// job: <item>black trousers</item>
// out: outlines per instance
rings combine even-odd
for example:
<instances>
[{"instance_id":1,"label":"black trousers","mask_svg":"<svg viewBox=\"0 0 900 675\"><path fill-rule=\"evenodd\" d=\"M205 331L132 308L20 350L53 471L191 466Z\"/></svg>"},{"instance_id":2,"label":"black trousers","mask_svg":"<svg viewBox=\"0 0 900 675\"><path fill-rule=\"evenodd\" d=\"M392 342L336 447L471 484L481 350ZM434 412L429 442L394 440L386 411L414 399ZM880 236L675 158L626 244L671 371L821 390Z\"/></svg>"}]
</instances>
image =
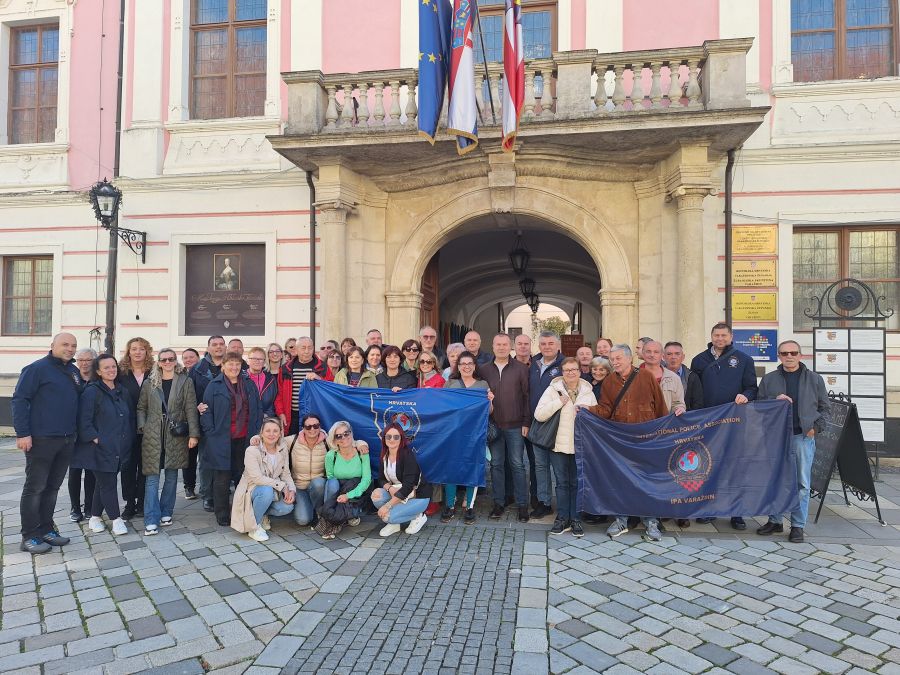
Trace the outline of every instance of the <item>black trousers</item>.
<instances>
[{"instance_id":1,"label":"black trousers","mask_svg":"<svg viewBox=\"0 0 900 675\"><path fill-rule=\"evenodd\" d=\"M121 514L120 512L119 501L116 482L117 473L113 472L106 472L94 471L96 482L91 510L91 516L96 517L101 517L105 509L108 517L112 520L119 518Z\"/></svg>"},{"instance_id":2,"label":"black trousers","mask_svg":"<svg viewBox=\"0 0 900 675\"><path fill-rule=\"evenodd\" d=\"M83 504L83 512L87 513L91 510L95 485L95 477L92 471L73 467L69 469L68 480L68 491L72 508L81 508ZM81 501L82 472L84 476L84 502Z\"/></svg>"},{"instance_id":3,"label":"black trousers","mask_svg":"<svg viewBox=\"0 0 900 675\"><path fill-rule=\"evenodd\" d=\"M188 452L189 456L189 462L188 467L182 470L183 483L185 488L193 490L196 488L197 470L197 465L199 448L199 444L197 447L189 448Z\"/></svg>"},{"instance_id":4,"label":"black trousers","mask_svg":"<svg viewBox=\"0 0 900 675\"><path fill-rule=\"evenodd\" d=\"M244 469L244 461L247 445L245 438L231 439L231 480L236 487L241 479Z\"/></svg>"},{"instance_id":5,"label":"black trousers","mask_svg":"<svg viewBox=\"0 0 900 675\"><path fill-rule=\"evenodd\" d=\"M141 456L142 448L142 435L136 437L136 441L132 447L129 460L122 465L121 470L121 478L122 497L127 505L135 505L139 503L143 503L145 480L142 470Z\"/></svg>"},{"instance_id":6,"label":"black trousers","mask_svg":"<svg viewBox=\"0 0 900 675\"><path fill-rule=\"evenodd\" d=\"M61 437L48 437L32 436L32 449L26 453L25 481L20 500L21 530L23 539L39 538L51 531L55 530L53 519L59 489L66 475L74 447L75 435Z\"/></svg>"},{"instance_id":7,"label":"black trousers","mask_svg":"<svg viewBox=\"0 0 900 675\"><path fill-rule=\"evenodd\" d=\"M230 505L229 501L230 485L232 478L232 474L230 470L215 470L213 473L213 494L214 510L217 521L230 520Z\"/></svg>"}]
</instances>

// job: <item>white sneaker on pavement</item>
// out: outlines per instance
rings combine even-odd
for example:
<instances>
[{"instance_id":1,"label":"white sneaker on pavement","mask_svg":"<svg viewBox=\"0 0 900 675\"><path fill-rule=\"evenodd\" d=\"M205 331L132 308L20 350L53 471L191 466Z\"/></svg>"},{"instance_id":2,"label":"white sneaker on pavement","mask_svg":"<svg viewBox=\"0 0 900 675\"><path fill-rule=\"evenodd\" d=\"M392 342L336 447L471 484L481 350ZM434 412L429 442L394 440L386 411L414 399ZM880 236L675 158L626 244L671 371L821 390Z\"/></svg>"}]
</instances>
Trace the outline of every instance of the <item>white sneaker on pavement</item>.
<instances>
[{"instance_id":1,"label":"white sneaker on pavement","mask_svg":"<svg viewBox=\"0 0 900 675\"><path fill-rule=\"evenodd\" d=\"M256 541L261 542L267 541L270 537L262 527L258 527L257 529L252 531L248 533L248 536Z\"/></svg>"},{"instance_id":2,"label":"white sneaker on pavement","mask_svg":"<svg viewBox=\"0 0 900 675\"><path fill-rule=\"evenodd\" d=\"M166 526L170 526L174 523L172 517L163 517L162 516L160 525L164 527Z\"/></svg>"},{"instance_id":3,"label":"white sneaker on pavement","mask_svg":"<svg viewBox=\"0 0 900 675\"><path fill-rule=\"evenodd\" d=\"M94 533L100 533L105 531L106 529L104 522L101 517L96 517L92 516L89 521L88 525L90 530Z\"/></svg>"},{"instance_id":4,"label":"white sneaker on pavement","mask_svg":"<svg viewBox=\"0 0 900 675\"><path fill-rule=\"evenodd\" d=\"M410 522L406 529L406 533L412 535L418 533L424 526L427 521L427 517L424 513L420 513Z\"/></svg>"},{"instance_id":5,"label":"white sneaker on pavement","mask_svg":"<svg viewBox=\"0 0 900 675\"><path fill-rule=\"evenodd\" d=\"M379 534L383 537L388 537L392 535L401 531L401 525L397 524L387 524L380 530Z\"/></svg>"},{"instance_id":6,"label":"white sneaker on pavement","mask_svg":"<svg viewBox=\"0 0 900 675\"><path fill-rule=\"evenodd\" d=\"M149 524L145 526L144 536L150 536L158 534L158 526L153 524Z\"/></svg>"},{"instance_id":7,"label":"white sneaker on pavement","mask_svg":"<svg viewBox=\"0 0 900 675\"><path fill-rule=\"evenodd\" d=\"M124 535L128 534L128 528L125 522L122 518L118 518L113 521L112 526L112 533L115 535Z\"/></svg>"}]
</instances>

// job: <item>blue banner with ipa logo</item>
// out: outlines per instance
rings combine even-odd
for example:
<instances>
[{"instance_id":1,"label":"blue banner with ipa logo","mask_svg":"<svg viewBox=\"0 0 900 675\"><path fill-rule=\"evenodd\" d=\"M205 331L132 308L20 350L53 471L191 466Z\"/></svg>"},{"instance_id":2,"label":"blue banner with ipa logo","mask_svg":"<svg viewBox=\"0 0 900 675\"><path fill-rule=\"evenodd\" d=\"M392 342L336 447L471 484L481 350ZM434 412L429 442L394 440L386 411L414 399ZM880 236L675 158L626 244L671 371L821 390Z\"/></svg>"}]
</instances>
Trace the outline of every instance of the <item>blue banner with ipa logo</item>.
<instances>
[{"instance_id":1,"label":"blue banner with ipa logo","mask_svg":"<svg viewBox=\"0 0 900 675\"><path fill-rule=\"evenodd\" d=\"M380 470L381 433L388 424L395 421L403 428L426 480L430 483L485 486L486 441L489 407L486 390L446 389L409 389L396 392L386 389L356 388L320 380L304 382L300 395L299 407L301 416L312 412L319 416L326 430L338 420L348 421L352 428L354 437L369 443L374 482Z\"/></svg>"},{"instance_id":2,"label":"blue banner with ipa logo","mask_svg":"<svg viewBox=\"0 0 900 675\"><path fill-rule=\"evenodd\" d=\"M647 423L631 424L611 422L584 411L578 413L575 424L575 449L578 472L578 509L589 513L671 518L750 516L788 513L799 505L796 460L791 446L792 428L790 403L773 400L740 405L734 403L664 417Z\"/></svg>"}]
</instances>

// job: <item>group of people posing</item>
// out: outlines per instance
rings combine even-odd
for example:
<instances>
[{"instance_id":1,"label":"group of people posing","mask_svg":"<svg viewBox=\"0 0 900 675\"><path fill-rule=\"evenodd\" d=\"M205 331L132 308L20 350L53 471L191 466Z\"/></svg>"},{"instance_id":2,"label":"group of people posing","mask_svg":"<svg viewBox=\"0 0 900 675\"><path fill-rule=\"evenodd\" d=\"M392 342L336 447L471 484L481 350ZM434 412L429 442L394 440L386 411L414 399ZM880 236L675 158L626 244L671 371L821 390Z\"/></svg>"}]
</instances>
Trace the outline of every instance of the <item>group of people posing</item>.
<instances>
[{"instance_id":1,"label":"group of people posing","mask_svg":"<svg viewBox=\"0 0 900 675\"><path fill-rule=\"evenodd\" d=\"M87 520L90 532L105 531L104 511L116 536L129 532L126 522L142 514L146 537L173 523L178 474L182 470L185 499L203 499L203 509L214 513L217 523L266 541L271 516L292 516L297 525L310 525L326 540L359 523L364 511L375 512L384 523L380 535L416 534L434 514L447 524L457 517L457 485L430 485L400 425L390 425L381 433L381 447L370 449L345 420L327 420L299 408L301 387L310 379L324 379L350 387L484 389L491 405L489 442L491 519L500 519L512 504L521 523L551 515L555 479L556 516L550 534L584 536L583 522L607 522L609 515L579 513L576 508L575 415L587 412L619 422L636 423L691 409L764 398L787 398L792 402L800 507L790 515L790 541L803 541L815 433L823 427L829 407L823 379L802 364L799 344L790 340L777 347L781 365L758 384L751 358L732 346L732 330L725 324L715 325L709 345L686 366L682 344L642 338L635 348L603 338L570 357L562 356L558 334L541 332L535 355L530 337L496 334L487 352L477 331L442 350L437 345L437 332L429 325L399 346L385 345L379 330L368 331L364 348L350 338L326 341L319 349L306 337L244 351L243 342L211 335L202 358L196 349L155 351L143 337L129 339L121 359L77 347L76 338L65 332L54 337L49 354L23 369L11 403L18 446L26 457L26 478L21 500L22 550L40 554L67 543L52 520L59 488L68 471L72 522ZM475 522L474 487L465 487L460 516L467 525ZM616 514L606 533L615 538L631 529L638 519ZM552 439L528 434L532 426L559 417ZM783 531L782 514L772 514L759 535ZM647 539L659 540L662 527L658 519L644 518ZM730 520L735 529L747 528L739 513Z\"/></svg>"}]
</instances>

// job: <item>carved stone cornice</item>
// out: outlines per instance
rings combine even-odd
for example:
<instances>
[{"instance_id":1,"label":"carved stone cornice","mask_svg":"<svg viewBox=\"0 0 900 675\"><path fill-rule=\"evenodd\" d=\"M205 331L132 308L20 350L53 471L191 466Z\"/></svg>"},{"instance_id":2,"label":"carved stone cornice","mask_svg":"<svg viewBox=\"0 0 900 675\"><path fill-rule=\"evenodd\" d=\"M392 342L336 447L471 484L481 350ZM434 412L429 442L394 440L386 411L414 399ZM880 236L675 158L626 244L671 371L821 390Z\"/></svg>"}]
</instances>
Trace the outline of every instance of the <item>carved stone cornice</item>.
<instances>
[{"instance_id":1,"label":"carved stone cornice","mask_svg":"<svg viewBox=\"0 0 900 675\"><path fill-rule=\"evenodd\" d=\"M421 309L422 306L423 294L415 291L388 291L384 293L388 308L402 308Z\"/></svg>"},{"instance_id":2,"label":"carved stone cornice","mask_svg":"<svg viewBox=\"0 0 900 675\"><path fill-rule=\"evenodd\" d=\"M323 222L345 222L347 217L356 210L357 203L348 201L341 198L335 198L315 202L314 206L321 215Z\"/></svg>"}]
</instances>

